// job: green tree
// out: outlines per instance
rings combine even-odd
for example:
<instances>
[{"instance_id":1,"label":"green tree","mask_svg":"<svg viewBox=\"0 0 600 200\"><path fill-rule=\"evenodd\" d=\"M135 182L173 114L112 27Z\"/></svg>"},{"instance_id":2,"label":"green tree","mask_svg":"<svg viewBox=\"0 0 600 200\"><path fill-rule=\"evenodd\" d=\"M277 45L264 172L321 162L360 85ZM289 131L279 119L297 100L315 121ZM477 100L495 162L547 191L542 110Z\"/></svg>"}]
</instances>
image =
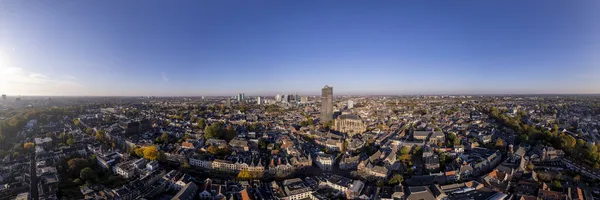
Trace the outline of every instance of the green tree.
<instances>
[{"instance_id":1,"label":"green tree","mask_svg":"<svg viewBox=\"0 0 600 200\"><path fill-rule=\"evenodd\" d=\"M204 131L204 137L207 139L221 139L225 137L223 126L223 123L221 122L217 122L210 125L211 126L206 126L206 127Z\"/></svg>"},{"instance_id":2,"label":"green tree","mask_svg":"<svg viewBox=\"0 0 600 200\"><path fill-rule=\"evenodd\" d=\"M85 132L90 135L93 133L93 129L89 127L87 128L86 128Z\"/></svg>"},{"instance_id":3,"label":"green tree","mask_svg":"<svg viewBox=\"0 0 600 200\"><path fill-rule=\"evenodd\" d=\"M409 154L411 149L409 147L405 146L403 146L400 150L400 155L405 155Z\"/></svg>"},{"instance_id":4,"label":"green tree","mask_svg":"<svg viewBox=\"0 0 600 200\"><path fill-rule=\"evenodd\" d=\"M79 126L80 124L80 120L78 118L74 118L76 119L73 119L73 122L75 126Z\"/></svg>"},{"instance_id":5,"label":"green tree","mask_svg":"<svg viewBox=\"0 0 600 200\"><path fill-rule=\"evenodd\" d=\"M197 123L197 124L200 130L201 129L205 129L206 125L206 120L204 118L200 118Z\"/></svg>"},{"instance_id":6,"label":"green tree","mask_svg":"<svg viewBox=\"0 0 600 200\"><path fill-rule=\"evenodd\" d=\"M378 180L380 181L377 181L376 185L378 186L376 187L383 187L384 186L384 182L382 180Z\"/></svg>"},{"instance_id":7,"label":"green tree","mask_svg":"<svg viewBox=\"0 0 600 200\"><path fill-rule=\"evenodd\" d=\"M225 131L225 138L228 142L229 141L236 137L237 135L236 130L230 125L228 125Z\"/></svg>"},{"instance_id":8,"label":"green tree","mask_svg":"<svg viewBox=\"0 0 600 200\"><path fill-rule=\"evenodd\" d=\"M70 146L73 145L75 141L74 138L70 138L67 140L67 144Z\"/></svg>"},{"instance_id":9,"label":"green tree","mask_svg":"<svg viewBox=\"0 0 600 200\"><path fill-rule=\"evenodd\" d=\"M390 180L389 179L388 184L395 185L393 184L398 184L404 181L404 177L400 174L394 174Z\"/></svg>"},{"instance_id":10,"label":"green tree","mask_svg":"<svg viewBox=\"0 0 600 200\"><path fill-rule=\"evenodd\" d=\"M528 163L526 167L527 169L531 171L532 170L533 170L535 166L531 163Z\"/></svg>"},{"instance_id":11,"label":"green tree","mask_svg":"<svg viewBox=\"0 0 600 200\"><path fill-rule=\"evenodd\" d=\"M98 130L97 132L96 130L95 139L101 142L106 142L106 135L105 137L104 131L100 130Z\"/></svg>"},{"instance_id":12,"label":"green tree","mask_svg":"<svg viewBox=\"0 0 600 200\"><path fill-rule=\"evenodd\" d=\"M168 134L164 132L163 132L160 138L160 139L163 143L167 143L168 138Z\"/></svg>"},{"instance_id":13,"label":"green tree","mask_svg":"<svg viewBox=\"0 0 600 200\"><path fill-rule=\"evenodd\" d=\"M551 184L553 189L556 190L560 190L562 189L562 185L559 181L555 180L551 182L553 183Z\"/></svg>"},{"instance_id":14,"label":"green tree","mask_svg":"<svg viewBox=\"0 0 600 200\"><path fill-rule=\"evenodd\" d=\"M86 181L93 182L97 179L97 175L95 171L91 168L89 167L85 167L87 168L82 169L80 173L80 179Z\"/></svg>"}]
</instances>

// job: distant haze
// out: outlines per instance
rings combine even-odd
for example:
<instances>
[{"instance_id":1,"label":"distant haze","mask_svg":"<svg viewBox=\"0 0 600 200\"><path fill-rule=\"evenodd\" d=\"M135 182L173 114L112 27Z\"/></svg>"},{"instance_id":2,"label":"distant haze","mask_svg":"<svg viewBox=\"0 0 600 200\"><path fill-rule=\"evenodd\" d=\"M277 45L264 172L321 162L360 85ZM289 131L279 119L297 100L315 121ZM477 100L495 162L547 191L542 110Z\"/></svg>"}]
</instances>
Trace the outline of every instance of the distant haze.
<instances>
[{"instance_id":1,"label":"distant haze","mask_svg":"<svg viewBox=\"0 0 600 200\"><path fill-rule=\"evenodd\" d=\"M6 0L0 4L0 93L9 95L172 96L233 95L240 93L251 95L294 94L317 95L325 84L333 86L335 95L346 94L532 94L600 93L600 1L510 1L494 2L472 1L392 1L378 2L356 1L139 1L33 1Z\"/></svg>"}]
</instances>

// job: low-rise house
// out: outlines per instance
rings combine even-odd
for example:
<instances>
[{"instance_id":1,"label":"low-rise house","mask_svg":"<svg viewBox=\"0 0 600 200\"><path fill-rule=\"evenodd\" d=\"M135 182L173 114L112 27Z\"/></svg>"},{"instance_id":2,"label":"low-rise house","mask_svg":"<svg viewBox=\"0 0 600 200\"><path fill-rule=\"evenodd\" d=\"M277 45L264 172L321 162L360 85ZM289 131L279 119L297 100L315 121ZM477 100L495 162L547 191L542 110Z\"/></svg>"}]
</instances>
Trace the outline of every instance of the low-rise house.
<instances>
[{"instance_id":1,"label":"low-rise house","mask_svg":"<svg viewBox=\"0 0 600 200\"><path fill-rule=\"evenodd\" d=\"M195 183L191 182L187 184L171 199L174 200L191 200L195 199L198 193L199 188Z\"/></svg>"},{"instance_id":2,"label":"low-rise house","mask_svg":"<svg viewBox=\"0 0 600 200\"><path fill-rule=\"evenodd\" d=\"M414 131L413 134L413 138L416 140L426 140L429 136L431 133L431 131Z\"/></svg>"},{"instance_id":3,"label":"low-rise house","mask_svg":"<svg viewBox=\"0 0 600 200\"><path fill-rule=\"evenodd\" d=\"M406 196L406 200L436 200L435 196L434 195L427 186L418 186L416 187L409 187L408 190L408 195Z\"/></svg>"},{"instance_id":4,"label":"low-rise house","mask_svg":"<svg viewBox=\"0 0 600 200\"><path fill-rule=\"evenodd\" d=\"M233 138L229 143L229 144L234 150L241 151L249 151L249 144L247 140L239 138Z\"/></svg>"},{"instance_id":5,"label":"low-rise house","mask_svg":"<svg viewBox=\"0 0 600 200\"><path fill-rule=\"evenodd\" d=\"M360 156L352 156L354 157L344 155L341 160L339 164L339 168L345 170L352 169L356 169L358 165L360 162Z\"/></svg>"}]
</instances>

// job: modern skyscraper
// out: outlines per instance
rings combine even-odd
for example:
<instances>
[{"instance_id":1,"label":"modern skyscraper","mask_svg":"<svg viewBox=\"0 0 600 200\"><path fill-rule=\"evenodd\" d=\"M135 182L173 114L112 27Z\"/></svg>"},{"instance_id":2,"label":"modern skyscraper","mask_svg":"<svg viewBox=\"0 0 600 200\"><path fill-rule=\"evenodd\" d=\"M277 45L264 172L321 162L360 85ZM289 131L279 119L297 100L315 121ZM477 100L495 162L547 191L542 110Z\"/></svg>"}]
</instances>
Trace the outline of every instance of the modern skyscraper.
<instances>
[{"instance_id":1,"label":"modern skyscraper","mask_svg":"<svg viewBox=\"0 0 600 200\"><path fill-rule=\"evenodd\" d=\"M6 100L7 97L6 94L2 94L2 99L5 100Z\"/></svg>"},{"instance_id":2,"label":"modern skyscraper","mask_svg":"<svg viewBox=\"0 0 600 200\"><path fill-rule=\"evenodd\" d=\"M239 93L237 98L239 102L240 101L243 101L245 98L245 94L243 93Z\"/></svg>"},{"instance_id":3,"label":"modern skyscraper","mask_svg":"<svg viewBox=\"0 0 600 200\"><path fill-rule=\"evenodd\" d=\"M259 95L257 98L257 104L260 105L261 105L261 98Z\"/></svg>"},{"instance_id":4,"label":"modern skyscraper","mask_svg":"<svg viewBox=\"0 0 600 200\"><path fill-rule=\"evenodd\" d=\"M275 100L278 102L280 102L282 97L280 96L282 95L278 94L275 96Z\"/></svg>"},{"instance_id":5,"label":"modern skyscraper","mask_svg":"<svg viewBox=\"0 0 600 200\"><path fill-rule=\"evenodd\" d=\"M322 89L321 105L320 116L322 122L327 122L332 120L333 116L333 88L327 85Z\"/></svg>"}]
</instances>

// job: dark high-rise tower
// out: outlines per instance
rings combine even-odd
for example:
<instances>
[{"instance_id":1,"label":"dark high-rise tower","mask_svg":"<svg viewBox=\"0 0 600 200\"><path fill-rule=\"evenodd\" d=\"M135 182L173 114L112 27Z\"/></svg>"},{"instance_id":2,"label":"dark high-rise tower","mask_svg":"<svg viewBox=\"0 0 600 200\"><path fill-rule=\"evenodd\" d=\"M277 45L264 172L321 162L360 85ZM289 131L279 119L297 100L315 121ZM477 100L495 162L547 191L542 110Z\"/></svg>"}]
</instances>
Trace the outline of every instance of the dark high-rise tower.
<instances>
[{"instance_id":1,"label":"dark high-rise tower","mask_svg":"<svg viewBox=\"0 0 600 200\"><path fill-rule=\"evenodd\" d=\"M322 122L327 122L332 120L333 116L333 88L329 86L326 85L322 90L321 104L320 117Z\"/></svg>"},{"instance_id":2,"label":"dark high-rise tower","mask_svg":"<svg viewBox=\"0 0 600 200\"><path fill-rule=\"evenodd\" d=\"M2 94L2 99L5 100L6 100L7 97L6 94Z\"/></svg>"}]
</instances>

